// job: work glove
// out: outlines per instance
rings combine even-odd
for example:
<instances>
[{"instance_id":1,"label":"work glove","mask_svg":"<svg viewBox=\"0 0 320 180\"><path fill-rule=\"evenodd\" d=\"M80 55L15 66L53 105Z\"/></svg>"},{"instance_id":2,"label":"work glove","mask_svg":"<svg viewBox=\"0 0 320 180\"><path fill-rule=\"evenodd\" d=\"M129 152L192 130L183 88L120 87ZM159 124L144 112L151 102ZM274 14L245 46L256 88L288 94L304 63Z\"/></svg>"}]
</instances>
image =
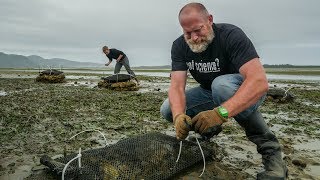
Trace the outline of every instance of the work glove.
<instances>
[{"instance_id":1,"label":"work glove","mask_svg":"<svg viewBox=\"0 0 320 180\"><path fill-rule=\"evenodd\" d=\"M192 124L191 122L191 118L185 114L179 114L175 116L174 120L174 124L176 131L176 136L178 140L180 140L185 139L188 135L188 134L191 129Z\"/></svg>"},{"instance_id":2,"label":"work glove","mask_svg":"<svg viewBox=\"0 0 320 180\"><path fill-rule=\"evenodd\" d=\"M210 131L210 127L211 128L222 125L223 123L227 121L227 119L221 116L218 111L216 107L215 109L211 110L204 111L199 113L193 118L192 119L192 123L194 126L195 133L196 132L202 134L207 133L205 132Z\"/></svg>"}]
</instances>

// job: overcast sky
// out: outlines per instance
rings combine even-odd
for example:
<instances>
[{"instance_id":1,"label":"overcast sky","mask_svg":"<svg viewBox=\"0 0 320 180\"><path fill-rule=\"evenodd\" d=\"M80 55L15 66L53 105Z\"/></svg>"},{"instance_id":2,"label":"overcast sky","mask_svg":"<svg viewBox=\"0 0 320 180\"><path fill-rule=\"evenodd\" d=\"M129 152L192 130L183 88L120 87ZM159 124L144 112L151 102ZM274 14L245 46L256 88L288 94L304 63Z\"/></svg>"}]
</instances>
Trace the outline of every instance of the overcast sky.
<instances>
[{"instance_id":1,"label":"overcast sky","mask_svg":"<svg viewBox=\"0 0 320 180\"><path fill-rule=\"evenodd\" d=\"M104 45L124 51L128 55L131 66L154 65L169 65L171 44L182 32L178 22L177 15L182 6L191 1L170 0L46 0L0 0L0 51L8 54L39 55L45 58L61 58L78 61L95 62L103 63L107 60L100 49ZM253 42L261 58L263 64L320 65L320 0L270 0L266 1L250 0L209 0L207 1L196 1L203 3L214 17L214 23L230 23L239 26Z\"/></svg>"}]
</instances>

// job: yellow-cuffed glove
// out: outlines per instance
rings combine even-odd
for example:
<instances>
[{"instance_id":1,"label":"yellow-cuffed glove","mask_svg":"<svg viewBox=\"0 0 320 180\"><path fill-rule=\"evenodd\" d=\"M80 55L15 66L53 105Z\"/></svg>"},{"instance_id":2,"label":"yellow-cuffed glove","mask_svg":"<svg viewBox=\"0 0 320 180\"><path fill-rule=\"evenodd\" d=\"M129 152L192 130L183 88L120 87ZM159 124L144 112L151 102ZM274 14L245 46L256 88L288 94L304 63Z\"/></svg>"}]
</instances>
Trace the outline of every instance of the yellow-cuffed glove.
<instances>
[{"instance_id":1,"label":"yellow-cuffed glove","mask_svg":"<svg viewBox=\"0 0 320 180\"><path fill-rule=\"evenodd\" d=\"M178 140L181 140L186 138L187 137L190 130L191 125L192 127L191 119L188 115L184 114L179 114L175 116L174 120L174 124L176 132L176 136Z\"/></svg>"},{"instance_id":2,"label":"yellow-cuffed glove","mask_svg":"<svg viewBox=\"0 0 320 180\"><path fill-rule=\"evenodd\" d=\"M198 113L193 119L192 117L192 123L194 126L195 133L196 132L201 134L206 132L209 128L220 125L227 121L227 119L221 116L218 111L217 108L212 109L214 110L209 110Z\"/></svg>"}]
</instances>

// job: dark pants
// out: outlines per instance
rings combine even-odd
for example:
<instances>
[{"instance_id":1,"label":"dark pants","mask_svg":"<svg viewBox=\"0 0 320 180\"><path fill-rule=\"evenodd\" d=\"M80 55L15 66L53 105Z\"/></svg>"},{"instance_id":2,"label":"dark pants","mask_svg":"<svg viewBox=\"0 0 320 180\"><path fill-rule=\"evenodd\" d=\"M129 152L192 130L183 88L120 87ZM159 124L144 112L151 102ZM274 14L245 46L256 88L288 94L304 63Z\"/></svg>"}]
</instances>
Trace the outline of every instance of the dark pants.
<instances>
[{"instance_id":1,"label":"dark pants","mask_svg":"<svg viewBox=\"0 0 320 180\"><path fill-rule=\"evenodd\" d=\"M114 74L118 74L119 73L122 66L124 66L128 73L134 76L135 76L135 74L131 69L129 63L129 61L127 57L124 58L124 59L119 62L116 63L114 71Z\"/></svg>"}]
</instances>

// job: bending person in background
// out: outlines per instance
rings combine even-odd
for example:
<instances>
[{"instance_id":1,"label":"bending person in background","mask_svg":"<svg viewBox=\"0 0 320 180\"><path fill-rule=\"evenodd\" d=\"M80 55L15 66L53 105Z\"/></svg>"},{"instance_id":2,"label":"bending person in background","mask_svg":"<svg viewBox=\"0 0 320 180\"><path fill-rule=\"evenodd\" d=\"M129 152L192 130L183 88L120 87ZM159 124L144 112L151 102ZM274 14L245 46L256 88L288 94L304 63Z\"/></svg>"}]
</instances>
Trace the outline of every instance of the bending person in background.
<instances>
[{"instance_id":1,"label":"bending person in background","mask_svg":"<svg viewBox=\"0 0 320 180\"><path fill-rule=\"evenodd\" d=\"M102 50L104 54L108 57L109 61L109 62L105 64L105 66L109 66L113 59L117 60L116 61L115 69L114 70L114 74L118 74L123 66L124 66L127 72L131 75L135 77L136 76L134 72L131 69L129 64L129 60L126 55L121 51L114 48L109 49L107 46L103 46Z\"/></svg>"}]
</instances>

